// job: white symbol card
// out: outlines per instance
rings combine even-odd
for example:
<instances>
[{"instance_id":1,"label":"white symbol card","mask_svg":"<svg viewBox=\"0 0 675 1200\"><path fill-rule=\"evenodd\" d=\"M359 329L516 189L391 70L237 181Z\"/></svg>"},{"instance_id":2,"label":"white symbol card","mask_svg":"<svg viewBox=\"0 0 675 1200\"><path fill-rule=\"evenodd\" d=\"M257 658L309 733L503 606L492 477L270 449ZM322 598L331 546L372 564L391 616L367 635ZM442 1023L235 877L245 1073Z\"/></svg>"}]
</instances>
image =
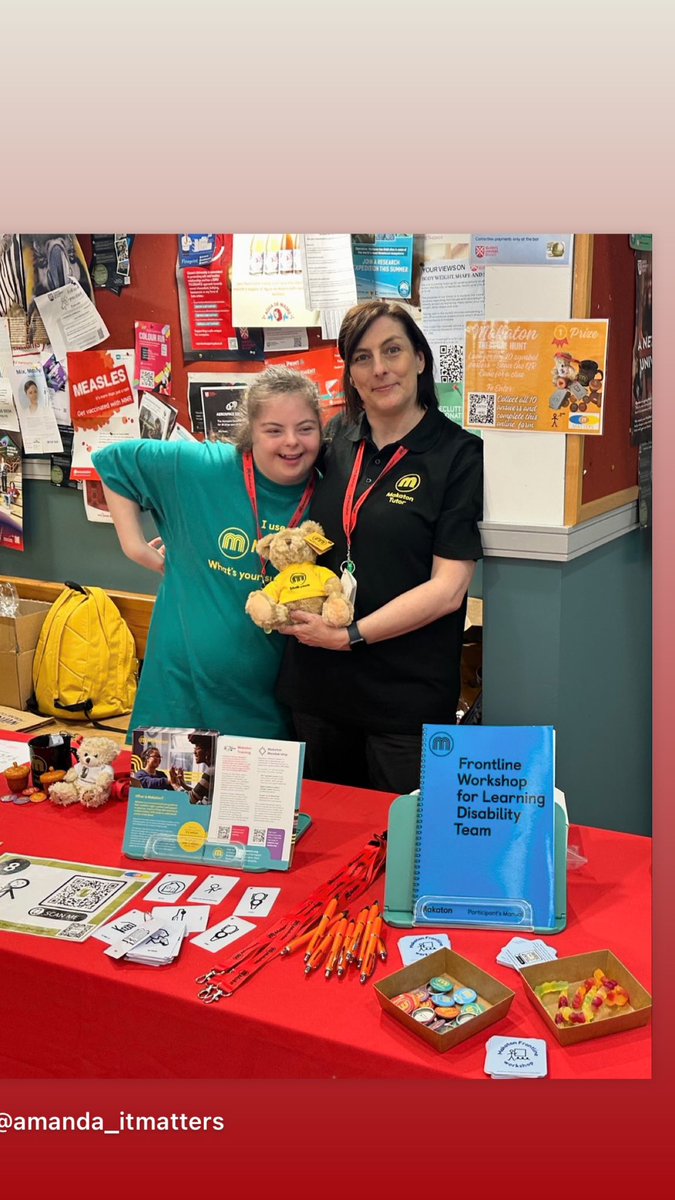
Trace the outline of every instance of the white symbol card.
<instances>
[{"instance_id":1,"label":"white symbol card","mask_svg":"<svg viewBox=\"0 0 675 1200\"><path fill-rule=\"evenodd\" d=\"M189 898L189 903L200 904L218 904L232 889L240 880L241 876L229 876L217 874L210 874L202 880L198 887Z\"/></svg>"},{"instance_id":2,"label":"white symbol card","mask_svg":"<svg viewBox=\"0 0 675 1200\"><path fill-rule=\"evenodd\" d=\"M143 899L149 902L158 903L166 903L174 905L185 894L197 877L196 875L190 875L167 873L161 878L159 882Z\"/></svg>"},{"instance_id":3,"label":"white symbol card","mask_svg":"<svg viewBox=\"0 0 675 1200\"><path fill-rule=\"evenodd\" d=\"M445 934L419 934L417 935L409 935L399 938L398 947L404 966L410 965L444 948L451 949L451 943L449 937Z\"/></svg>"},{"instance_id":4,"label":"white symbol card","mask_svg":"<svg viewBox=\"0 0 675 1200\"><path fill-rule=\"evenodd\" d=\"M191 939L191 943L212 952L220 952L226 948L233 942L250 931L256 929L255 924L232 915L205 932Z\"/></svg>"},{"instance_id":5,"label":"white symbol card","mask_svg":"<svg viewBox=\"0 0 675 1200\"><path fill-rule=\"evenodd\" d=\"M234 910L234 915L245 917L260 918L268 916L281 889L277 887L264 888L260 887L248 887Z\"/></svg>"},{"instance_id":6,"label":"white symbol card","mask_svg":"<svg viewBox=\"0 0 675 1200\"><path fill-rule=\"evenodd\" d=\"M183 906L160 906L153 908L153 917L159 918L170 924L184 925L186 934L203 932L207 927L211 909L208 905L199 905L187 904Z\"/></svg>"}]
</instances>

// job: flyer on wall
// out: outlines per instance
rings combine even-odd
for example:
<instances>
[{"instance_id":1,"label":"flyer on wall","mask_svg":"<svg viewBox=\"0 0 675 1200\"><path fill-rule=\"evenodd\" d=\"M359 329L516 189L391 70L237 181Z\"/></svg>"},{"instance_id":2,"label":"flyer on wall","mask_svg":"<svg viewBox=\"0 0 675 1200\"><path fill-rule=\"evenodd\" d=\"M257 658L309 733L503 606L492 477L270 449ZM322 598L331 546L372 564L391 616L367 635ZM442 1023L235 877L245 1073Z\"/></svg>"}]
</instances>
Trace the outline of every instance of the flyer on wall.
<instances>
[{"instance_id":1,"label":"flyer on wall","mask_svg":"<svg viewBox=\"0 0 675 1200\"><path fill-rule=\"evenodd\" d=\"M602 435L608 336L608 321L604 319L579 319L562 322L536 322L500 320L467 322L465 342L465 427L470 428Z\"/></svg>"},{"instance_id":2,"label":"flyer on wall","mask_svg":"<svg viewBox=\"0 0 675 1200\"><path fill-rule=\"evenodd\" d=\"M408 301L412 293L413 259L413 234L352 234L351 238L353 263L358 302L376 298Z\"/></svg>"},{"instance_id":3,"label":"flyer on wall","mask_svg":"<svg viewBox=\"0 0 675 1200\"><path fill-rule=\"evenodd\" d=\"M176 274L184 358L187 363L199 360L240 361L263 359L262 335L259 329L235 328L232 316L232 298L230 278L232 267L232 234L216 234L212 235L180 235ZM184 251L184 239L203 238L213 239L212 247L207 253ZM185 262L186 253L190 263Z\"/></svg>"},{"instance_id":4,"label":"flyer on wall","mask_svg":"<svg viewBox=\"0 0 675 1200\"><path fill-rule=\"evenodd\" d=\"M68 371L71 395L71 410L74 433L70 479L79 480L99 480L91 459L92 452L114 442L140 437L137 400L131 385L134 356L133 350L91 350L68 355Z\"/></svg>"},{"instance_id":5,"label":"flyer on wall","mask_svg":"<svg viewBox=\"0 0 675 1200\"><path fill-rule=\"evenodd\" d=\"M134 387L170 394L172 389L171 370L171 330L169 325L147 321L136 320L134 324L135 330L135 350Z\"/></svg>"},{"instance_id":6,"label":"flyer on wall","mask_svg":"<svg viewBox=\"0 0 675 1200\"><path fill-rule=\"evenodd\" d=\"M0 548L24 551L21 441L21 436L10 384L8 380L0 378Z\"/></svg>"},{"instance_id":7,"label":"flyer on wall","mask_svg":"<svg viewBox=\"0 0 675 1200\"><path fill-rule=\"evenodd\" d=\"M31 353L21 358L15 355L12 371L14 399L22 436L24 454L32 455L62 452L63 446L43 369L38 357Z\"/></svg>"},{"instance_id":8,"label":"flyer on wall","mask_svg":"<svg viewBox=\"0 0 675 1200\"><path fill-rule=\"evenodd\" d=\"M306 308L302 258L297 246L299 234L234 234L233 239L232 270L232 301L233 323L237 326L263 328L268 325L287 324L291 326L315 327L321 324L320 311Z\"/></svg>"}]
</instances>

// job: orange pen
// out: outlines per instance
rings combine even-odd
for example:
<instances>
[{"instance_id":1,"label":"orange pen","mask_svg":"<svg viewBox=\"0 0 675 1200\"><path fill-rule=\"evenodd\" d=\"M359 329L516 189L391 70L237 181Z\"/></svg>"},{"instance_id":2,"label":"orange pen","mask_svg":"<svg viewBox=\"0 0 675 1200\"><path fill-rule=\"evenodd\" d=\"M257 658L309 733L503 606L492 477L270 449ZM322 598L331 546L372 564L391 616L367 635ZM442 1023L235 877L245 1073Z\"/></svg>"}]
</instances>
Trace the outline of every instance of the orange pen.
<instances>
[{"instance_id":1,"label":"orange pen","mask_svg":"<svg viewBox=\"0 0 675 1200\"><path fill-rule=\"evenodd\" d=\"M334 936L332 931L328 931L318 946L314 951L307 962L305 969L305 974L309 975L311 971L319 966L328 951Z\"/></svg>"},{"instance_id":2,"label":"orange pen","mask_svg":"<svg viewBox=\"0 0 675 1200\"><path fill-rule=\"evenodd\" d=\"M363 932L368 916L368 905L358 913L350 944L348 948L347 957L348 961L352 962L358 950L359 941Z\"/></svg>"},{"instance_id":3,"label":"orange pen","mask_svg":"<svg viewBox=\"0 0 675 1200\"><path fill-rule=\"evenodd\" d=\"M378 939L377 948L377 952L381 961L386 961L388 954L385 944L381 936Z\"/></svg>"},{"instance_id":4,"label":"orange pen","mask_svg":"<svg viewBox=\"0 0 675 1200\"><path fill-rule=\"evenodd\" d=\"M318 929L318 924L302 935L294 939L281 949L280 955L284 956L292 953L297 949L309 942L314 936ZM341 918L347 914L341 913L334 916L327 926L327 930L332 928Z\"/></svg>"},{"instance_id":5,"label":"orange pen","mask_svg":"<svg viewBox=\"0 0 675 1200\"><path fill-rule=\"evenodd\" d=\"M368 945L363 959L360 980L364 984L373 972L375 964L377 945L381 929L382 919L378 915L373 922L373 923Z\"/></svg>"},{"instance_id":6,"label":"orange pen","mask_svg":"<svg viewBox=\"0 0 675 1200\"><path fill-rule=\"evenodd\" d=\"M337 966L337 974L340 979L346 974L349 965L348 950L354 930L355 923L352 919L348 925L342 945Z\"/></svg>"},{"instance_id":7,"label":"orange pen","mask_svg":"<svg viewBox=\"0 0 675 1200\"><path fill-rule=\"evenodd\" d=\"M337 907L337 898L333 898L329 902L323 915L315 931L315 935L310 941L307 952L305 956L305 961L308 961L319 940L323 935L328 926L330 920L333 916Z\"/></svg>"},{"instance_id":8,"label":"orange pen","mask_svg":"<svg viewBox=\"0 0 675 1200\"><path fill-rule=\"evenodd\" d=\"M379 910L379 904L376 900L371 906L368 915L367 923L362 936L357 963L359 968L362 966L363 960L368 947L374 921L377 917Z\"/></svg>"},{"instance_id":9,"label":"orange pen","mask_svg":"<svg viewBox=\"0 0 675 1200\"><path fill-rule=\"evenodd\" d=\"M335 969L342 945L343 939L347 925L347 920L344 916L335 928L333 935L333 940L329 957L326 966L325 976L328 980Z\"/></svg>"}]
</instances>

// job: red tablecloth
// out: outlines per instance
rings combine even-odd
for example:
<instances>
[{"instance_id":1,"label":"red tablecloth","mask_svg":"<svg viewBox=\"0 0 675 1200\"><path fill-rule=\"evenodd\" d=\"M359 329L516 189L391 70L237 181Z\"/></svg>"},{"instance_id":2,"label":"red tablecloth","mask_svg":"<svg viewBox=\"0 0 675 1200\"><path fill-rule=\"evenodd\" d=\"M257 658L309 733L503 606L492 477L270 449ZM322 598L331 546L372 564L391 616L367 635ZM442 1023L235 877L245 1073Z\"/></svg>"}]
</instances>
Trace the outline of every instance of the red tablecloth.
<instances>
[{"instance_id":1,"label":"red tablecloth","mask_svg":"<svg viewBox=\"0 0 675 1200\"><path fill-rule=\"evenodd\" d=\"M507 1018L442 1055L381 1011L371 983L360 985L357 976L325 981L322 974L305 979L301 955L273 961L230 998L208 1007L197 999L195 977L214 966L219 957L185 942L178 961L164 969L114 961L104 955L105 944L92 937L81 946L28 935L0 933L0 1073L3 1077L364 1078L432 1079L454 1077L482 1080L486 1040L489 1035L547 1037L550 1078L650 1078L651 1032L648 1026L563 1049L540 1022L526 996L517 972L496 964L496 953L510 938L506 931L448 931L454 949L516 991ZM560 956L610 948L648 990L651 984L650 839L573 825L569 837L589 862L569 875L569 917L566 931L547 938ZM245 888L254 882L282 887L268 923L291 911L331 873L359 852L371 834L385 830L391 795L309 782L304 785L302 809L313 817L313 825L297 845L290 873L246 874L214 912L211 924L232 912ZM214 868L134 861L120 854L126 806L116 801L97 811L57 808L47 802L39 805L0 804L0 851L97 864L195 873L200 879ZM374 982L402 967L396 941L406 930L387 930L389 960L375 969ZM383 900L384 877L365 896Z\"/></svg>"}]
</instances>

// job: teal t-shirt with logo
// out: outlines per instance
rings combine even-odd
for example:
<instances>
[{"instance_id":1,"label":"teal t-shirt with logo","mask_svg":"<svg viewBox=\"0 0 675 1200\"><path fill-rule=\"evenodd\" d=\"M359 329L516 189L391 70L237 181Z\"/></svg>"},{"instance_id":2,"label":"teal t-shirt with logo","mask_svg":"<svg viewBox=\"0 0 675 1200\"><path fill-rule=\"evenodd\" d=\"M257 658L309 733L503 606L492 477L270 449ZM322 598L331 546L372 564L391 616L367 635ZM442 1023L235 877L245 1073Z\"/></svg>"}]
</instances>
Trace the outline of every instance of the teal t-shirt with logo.
<instances>
[{"instance_id":1,"label":"teal t-shirt with logo","mask_svg":"<svg viewBox=\"0 0 675 1200\"><path fill-rule=\"evenodd\" d=\"M166 548L165 572L155 605L130 729L151 725L213 729L221 733L266 738L291 737L288 714L274 698L274 687L286 640L279 634L268 635L254 625L243 609L249 592L262 586L260 559L254 548L257 532L256 521L245 486L241 456L232 444L143 440L112 444L91 456L104 484L151 512ZM304 485L285 486L274 484L255 470L261 536L289 524L304 491ZM277 572L267 563L267 582Z\"/></svg>"}]
</instances>

